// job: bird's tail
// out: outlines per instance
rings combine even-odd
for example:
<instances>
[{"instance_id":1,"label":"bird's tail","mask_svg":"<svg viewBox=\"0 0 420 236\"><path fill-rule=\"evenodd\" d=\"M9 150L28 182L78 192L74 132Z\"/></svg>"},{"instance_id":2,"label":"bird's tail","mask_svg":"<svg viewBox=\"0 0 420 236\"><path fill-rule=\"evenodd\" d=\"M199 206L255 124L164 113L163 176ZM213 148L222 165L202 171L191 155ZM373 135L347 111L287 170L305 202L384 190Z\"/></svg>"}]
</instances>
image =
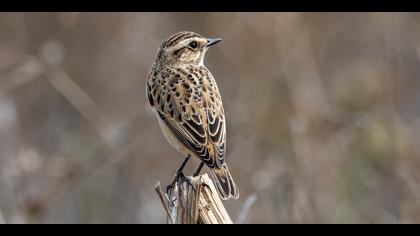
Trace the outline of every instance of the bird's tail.
<instances>
[{"instance_id":1,"label":"bird's tail","mask_svg":"<svg viewBox=\"0 0 420 236\"><path fill-rule=\"evenodd\" d=\"M225 162L221 167L210 168L210 174L212 179L215 184L220 195L223 200L226 200L230 198L238 199L239 197L239 192L237 187L232 177L226 164Z\"/></svg>"}]
</instances>

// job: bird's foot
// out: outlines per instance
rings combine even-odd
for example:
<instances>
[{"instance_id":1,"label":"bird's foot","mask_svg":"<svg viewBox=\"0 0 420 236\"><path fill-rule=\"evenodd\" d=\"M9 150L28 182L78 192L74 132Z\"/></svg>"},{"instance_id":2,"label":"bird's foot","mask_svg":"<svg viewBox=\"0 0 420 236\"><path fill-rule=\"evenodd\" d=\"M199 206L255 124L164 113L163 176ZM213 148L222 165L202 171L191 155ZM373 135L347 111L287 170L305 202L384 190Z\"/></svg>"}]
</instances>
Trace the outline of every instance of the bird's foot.
<instances>
[{"instance_id":1,"label":"bird's foot","mask_svg":"<svg viewBox=\"0 0 420 236\"><path fill-rule=\"evenodd\" d=\"M186 177L183 173L184 172L180 172L176 174L175 178L171 184L167 186L166 190L167 192L167 193L175 187L175 185L177 182L181 183L183 181L190 185L193 189L195 191L194 185L191 183L190 179Z\"/></svg>"}]
</instances>

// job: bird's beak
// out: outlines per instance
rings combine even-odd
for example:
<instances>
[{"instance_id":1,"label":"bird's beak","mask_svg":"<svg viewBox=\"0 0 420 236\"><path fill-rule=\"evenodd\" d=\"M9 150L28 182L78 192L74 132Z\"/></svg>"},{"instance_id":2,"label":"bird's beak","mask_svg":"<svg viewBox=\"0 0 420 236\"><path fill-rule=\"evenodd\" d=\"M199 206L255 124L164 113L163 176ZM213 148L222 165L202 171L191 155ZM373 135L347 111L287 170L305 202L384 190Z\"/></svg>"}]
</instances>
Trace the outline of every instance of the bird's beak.
<instances>
[{"instance_id":1,"label":"bird's beak","mask_svg":"<svg viewBox=\"0 0 420 236\"><path fill-rule=\"evenodd\" d=\"M222 40L223 39L217 38L209 38L208 37L206 46L207 48L209 47L216 44Z\"/></svg>"}]
</instances>

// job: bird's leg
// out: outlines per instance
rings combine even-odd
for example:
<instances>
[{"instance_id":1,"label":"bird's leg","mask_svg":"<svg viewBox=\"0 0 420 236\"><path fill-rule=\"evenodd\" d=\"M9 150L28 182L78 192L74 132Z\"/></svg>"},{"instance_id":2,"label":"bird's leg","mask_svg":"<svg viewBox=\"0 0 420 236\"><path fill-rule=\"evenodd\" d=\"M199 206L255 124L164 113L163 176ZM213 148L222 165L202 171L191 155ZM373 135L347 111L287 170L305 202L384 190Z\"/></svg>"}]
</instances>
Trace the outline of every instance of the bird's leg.
<instances>
[{"instance_id":1,"label":"bird's leg","mask_svg":"<svg viewBox=\"0 0 420 236\"><path fill-rule=\"evenodd\" d=\"M193 177L197 177L200 173L202 168L203 168L204 164L204 162L201 162L198 168L194 174L193 173ZM202 183L201 182L202 186L206 187L211 191L210 185L209 187L206 183Z\"/></svg>"},{"instance_id":2,"label":"bird's leg","mask_svg":"<svg viewBox=\"0 0 420 236\"><path fill-rule=\"evenodd\" d=\"M177 176L183 173L183 170L185 167L190 158L190 155L188 155L185 159L182 164L179 168L177 172Z\"/></svg>"},{"instance_id":3,"label":"bird's leg","mask_svg":"<svg viewBox=\"0 0 420 236\"><path fill-rule=\"evenodd\" d=\"M175 178L171 184L167 186L167 192L174 187L176 182L178 182L180 178L185 181L192 186L194 190L195 190L192 184L188 178L187 179L183 173L183 170L185 167L190 158L190 155L188 155L185 159L180 167L177 172Z\"/></svg>"},{"instance_id":4,"label":"bird's leg","mask_svg":"<svg viewBox=\"0 0 420 236\"><path fill-rule=\"evenodd\" d=\"M201 162L198 168L194 174L193 173L193 177L195 177L199 175L201 171L201 170L203 167L204 166L204 162Z\"/></svg>"}]
</instances>

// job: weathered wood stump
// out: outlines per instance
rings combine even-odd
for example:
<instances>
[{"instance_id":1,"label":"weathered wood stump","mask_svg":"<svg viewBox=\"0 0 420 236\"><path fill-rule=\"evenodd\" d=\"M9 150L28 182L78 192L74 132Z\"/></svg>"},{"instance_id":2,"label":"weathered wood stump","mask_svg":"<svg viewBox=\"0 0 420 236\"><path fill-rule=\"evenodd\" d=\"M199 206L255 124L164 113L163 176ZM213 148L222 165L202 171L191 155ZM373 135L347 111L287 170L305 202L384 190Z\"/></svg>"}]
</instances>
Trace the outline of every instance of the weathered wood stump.
<instances>
[{"instance_id":1,"label":"weathered wood stump","mask_svg":"<svg viewBox=\"0 0 420 236\"><path fill-rule=\"evenodd\" d=\"M231 224L233 223L225 208L219 195L212 181L207 174L206 174L195 177L189 176L185 177L190 180L191 184L181 178L178 181L173 188L166 193L162 192L159 181L156 185L155 189L160 198L167 215L167 224Z\"/></svg>"}]
</instances>

